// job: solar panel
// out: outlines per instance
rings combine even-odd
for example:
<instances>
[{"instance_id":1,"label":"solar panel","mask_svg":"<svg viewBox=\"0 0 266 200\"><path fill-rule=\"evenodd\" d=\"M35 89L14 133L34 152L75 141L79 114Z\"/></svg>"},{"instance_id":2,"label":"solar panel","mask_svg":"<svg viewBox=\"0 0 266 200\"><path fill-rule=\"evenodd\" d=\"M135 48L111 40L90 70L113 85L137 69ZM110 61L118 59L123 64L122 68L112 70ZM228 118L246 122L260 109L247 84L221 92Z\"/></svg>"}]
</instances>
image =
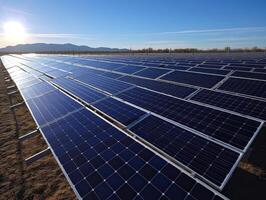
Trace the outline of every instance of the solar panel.
<instances>
[{"instance_id":1,"label":"solar panel","mask_svg":"<svg viewBox=\"0 0 266 200\"><path fill-rule=\"evenodd\" d=\"M229 66L225 66L227 67L222 68L228 70L233 70L246 71L250 71L251 69L252 68L243 67Z\"/></svg>"},{"instance_id":2,"label":"solar panel","mask_svg":"<svg viewBox=\"0 0 266 200\"><path fill-rule=\"evenodd\" d=\"M22 81L15 81L17 88L20 89L31 86L35 84L37 84L43 82L39 79L33 77L33 78L26 79L21 82Z\"/></svg>"},{"instance_id":3,"label":"solar panel","mask_svg":"<svg viewBox=\"0 0 266 200\"><path fill-rule=\"evenodd\" d=\"M193 85L207 88L211 88L214 86L223 79L224 79L224 76L220 76L203 74L196 73L190 72L179 71L175 71L160 78L160 79L165 80L181 83L183 83Z\"/></svg>"},{"instance_id":4,"label":"solar panel","mask_svg":"<svg viewBox=\"0 0 266 200\"><path fill-rule=\"evenodd\" d=\"M257 72L266 73L266 69L254 69L254 72Z\"/></svg>"},{"instance_id":5,"label":"solar panel","mask_svg":"<svg viewBox=\"0 0 266 200\"><path fill-rule=\"evenodd\" d=\"M101 73L101 75L107 77L111 78L116 79L122 76L123 75L111 72L103 72L105 73Z\"/></svg>"},{"instance_id":6,"label":"solar panel","mask_svg":"<svg viewBox=\"0 0 266 200\"><path fill-rule=\"evenodd\" d=\"M38 125L40 126L64 116L69 113L81 108L81 105L76 102L61 92L57 90L55 90L35 98L29 99L26 103L28 107L35 119Z\"/></svg>"},{"instance_id":7,"label":"solar panel","mask_svg":"<svg viewBox=\"0 0 266 200\"><path fill-rule=\"evenodd\" d=\"M17 56L4 56L11 77L17 85L33 116L53 153L79 198L84 199L191 199L222 199L214 190L202 185L202 181L217 188L221 189L229 179L239 160L256 135L262 125L262 121L231 113L225 109L265 120L265 101L228 94L236 89L238 93L255 96L264 94L265 76L258 73L234 72L233 76L261 79L262 81L234 78L230 78L216 91L202 89L188 100L179 99L188 97L200 87L211 88L221 81L230 70L224 70L226 63L233 64L232 69L242 68L255 71L255 67L261 67L265 64L257 65L258 59L228 59L217 57L210 58L203 56L198 59L190 56L182 57L153 55L149 56L85 56L81 57L59 56ZM110 124L93 112L88 110L59 90L63 90L91 104L90 109L96 108L98 113L109 119L114 125ZM87 65L86 68L59 62L61 61ZM35 77L50 81L61 87L57 88ZM226 82L233 79L241 80L234 85ZM50 79L41 73L51 74L56 79ZM152 148L139 144L148 142ZM219 92L224 86L227 94ZM125 132L113 126L124 127ZM126 134L139 136L132 139ZM123 76L119 72L135 75ZM104 92L117 97L107 97ZM188 70L190 71L173 71L172 69ZM248 90L244 84L251 85ZM161 80L152 80L162 76ZM212 105L224 109L213 108ZM138 65L147 65L147 68ZM70 76L62 79L61 76ZM183 84L194 85L190 87ZM168 94L179 98L167 96ZM115 120L110 120L107 115ZM122 126L115 122L121 122ZM188 172L194 175L188 176ZM166 162L169 158L170 163Z\"/></svg>"},{"instance_id":8,"label":"solar panel","mask_svg":"<svg viewBox=\"0 0 266 200\"><path fill-rule=\"evenodd\" d=\"M46 93L48 93L56 89L48 83L46 82L42 82L26 87L22 88L20 91L21 95L23 96L24 100L26 100L40 96Z\"/></svg>"},{"instance_id":9,"label":"solar panel","mask_svg":"<svg viewBox=\"0 0 266 200\"><path fill-rule=\"evenodd\" d=\"M190 68L191 67L182 66L168 65L165 67L167 68L179 70L186 70Z\"/></svg>"},{"instance_id":10,"label":"solar panel","mask_svg":"<svg viewBox=\"0 0 266 200\"><path fill-rule=\"evenodd\" d=\"M213 64L201 64L196 66L200 68L203 67L201 68L206 68L219 69L223 67L221 65Z\"/></svg>"},{"instance_id":11,"label":"solar panel","mask_svg":"<svg viewBox=\"0 0 266 200\"><path fill-rule=\"evenodd\" d=\"M143 77L150 78L154 79L170 71L170 70L165 69L153 68L148 68L146 69L145 69L141 71L134 74L134 75L141 76Z\"/></svg>"},{"instance_id":12,"label":"solar panel","mask_svg":"<svg viewBox=\"0 0 266 200\"><path fill-rule=\"evenodd\" d=\"M121 93L117 95L117 97L143 108L170 119L174 121L187 126L203 133L216 139L243 150L245 149L251 139L255 134L257 130L260 125L260 122L235 115L217 110L178 99L153 92L144 89L138 88L133 88Z\"/></svg>"},{"instance_id":13,"label":"solar panel","mask_svg":"<svg viewBox=\"0 0 266 200\"><path fill-rule=\"evenodd\" d=\"M261 101L249 98L242 97L234 95L228 94L223 93L204 89L199 92L191 98L193 100L222 108L240 113L246 115L261 119L266 121L266 103L265 101Z\"/></svg>"},{"instance_id":14,"label":"solar panel","mask_svg":"<svg viewBox=\"0 0 266 200\"><path fill-rule=\"evenodd\" d=\"M83 109L40 129L41 130L52 149L54 155L57 159L80 199L157 199L161 198L172 199L194 199L205 200L222 199L219 196L202 185L149 150L87 110Z\"/></svg>"},{"instance_id":15,"label":"solar panel","mask_svg":"<svg viewBox=\"0 0 266 200\"><path fill-rule=\"evenodd\" d=\"M97 68L104 69L113 70L120 67L126 66L127 65L116 63L102 62L91 60L89 60L81 58L77 58L75 62L76 63L85 65Z\"/></svg>"},{"instance_id":16,"label":"solar panel","mask_svg":"<svg viewBox=\"0 0 266 200\"><path fill-rule=\"evenodd\" d=\"M165 121L154 116L149 116L143 120L135 125L130 129L131 131L144 139L158 148L164 151L175 159L196 172L217 186L221 187L235 164L240 155L240 154L194 134L191 132L184 129L171 124Z\"/></svg>"},{"instance_id":17,"label":"solar panel","mask_svg":"<svg viewBox=\"0 0 266 200\"><path fill-rule=\"evenodd\" d=\"M87 87L76 82L75 81L64 78L60 78L58 79L54 79L52 82L63 88L72 94L79 98L84 100L85 101L89 104L104 98L107 96L99 92L94 89Z\"/></svg>"},{"instance_id":18,"label":"solar panel","mask_svg":"<svg viewBox=\"0 0 266 200\"><path fill-rule=\"evenodd\" d=\"M132 85L120 81L105 77L94 74L89 74L81 76L74 78L77 80L90 85L98 88L109 93L114 94L118 92L120 92L130 87L132 87Z\"/></svg>"},{"instance_id":19,"label":"solar panel","mask_svg":"<svg viewBox=\"0 0 266 200\"><path fill-rule=\"evenodd\" d=\"M201 72L213 74L223 75L227 75L230 71L230 70L214 69L206 68L202 68L194 67L188 70L189 71Z\"/></svg>"},{"instance_id":20,"label":"solar panel","mask_svg":"<svg viewBox=\"0 0 266 200\"><path fill-rule=\"evenodd\" d=\"M62 77L66 77L64 76L70 75L70 73L64 72L60 70L55 70L51 71L44 73L55 78Z\"/></svg>"},{"instance_id":21,"label":"solar panel","mask_svg":"<svg viewBox=\"0 0 266 200\"><path fill-rule=\"evenodd\" d=\"M262 64L228 64L231 66L244 67L251 68L255 67L253 68L264 68L265 65L264 64L260 65Z\"/></svg>"},{"instance_id":22,"label":"solar panel","mask_svg":"<svg viewBox=\"0 0 266 200\"><path fill-rule=\"evenodd\" d=\"M260 73L250 72L246 72L237 71L233 72L231 76L239 77L242 78L240 77L255 79L266 80L266 74Z\"/></svg>"},{"instance_id":23,"label":"solar panel","mask_svg":"<svg viewBox=\"0 0 266 200\"><path fill-rule=\"evenodd\" d=\"M266 98L266 83L265 81L253 80L244 79L236 78L230 78L224 82L218 89L233 92L248 95L256 97Z\"/></svg>"},{"instance_id":24,"label":"solar panel","mask_svg":"<svg viewBox=\"0 0 266 200\"><path fill-rule=\"evenodd\" d=\"M139 119L146 113L134 107L127 104L121 102L117 100L110 97L109 98L102 100L92 105L113 118L126 126Z\"/></svg>"},{"instance_id":25,"label":"solar panel","mask_svg":"<svg viewBox=\"0 0 266 200\"><path fill-rule=\"evenodd\" d=\"M184 98L190 94L196 91L196 89L188 87L177 85L165 82L161 82L156 80L152 80L146 79L130 76L124 76L118 79L132 84L133 84L147 88L153 90L167 94L182 98Z\"/></svg>"},{"instance_id":26,"label":"solar panel","mask_svg":"<svg viewBox=\"0 0 266 200\"><path fill-rule=\"evenodd\" d=\"M144 67L137 66L129 65L127 66L113 70L115 71L124 73L131 74L144 69L146 68Z\"/></svg>"}]
</instances>

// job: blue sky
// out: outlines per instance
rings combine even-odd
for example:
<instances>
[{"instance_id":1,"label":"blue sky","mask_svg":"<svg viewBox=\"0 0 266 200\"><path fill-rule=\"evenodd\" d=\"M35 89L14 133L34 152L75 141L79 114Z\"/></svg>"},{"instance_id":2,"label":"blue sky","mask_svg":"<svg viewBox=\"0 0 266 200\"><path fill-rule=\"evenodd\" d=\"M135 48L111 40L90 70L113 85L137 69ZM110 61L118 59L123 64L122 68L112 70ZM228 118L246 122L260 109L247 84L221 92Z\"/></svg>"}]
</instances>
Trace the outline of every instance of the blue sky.
<instances>
[{"instance_id":1,"label":"blue sky","mask_svg":"<svg viewBox=\"0 0 266 200\"><path fill-rule=\"evenodd\" d=\"M46 0L42 1L32 0L0 0L0 47L15 44L15 41L6 41L3 37L3 30L2 26L5 22L12 21L19 21L25 28L27 33L27 37L24 42L27 43L44 42L51 43L72 43L80 45L117 47L134 48L132 49L149 47L158 48L183 48L187 47L206 48L222 48L226 46L237 47L250 47L255 46L266 47L266 0L88 0L84 1L78 0L74 1L62 0Z\"/></svg>"}]
</instances>

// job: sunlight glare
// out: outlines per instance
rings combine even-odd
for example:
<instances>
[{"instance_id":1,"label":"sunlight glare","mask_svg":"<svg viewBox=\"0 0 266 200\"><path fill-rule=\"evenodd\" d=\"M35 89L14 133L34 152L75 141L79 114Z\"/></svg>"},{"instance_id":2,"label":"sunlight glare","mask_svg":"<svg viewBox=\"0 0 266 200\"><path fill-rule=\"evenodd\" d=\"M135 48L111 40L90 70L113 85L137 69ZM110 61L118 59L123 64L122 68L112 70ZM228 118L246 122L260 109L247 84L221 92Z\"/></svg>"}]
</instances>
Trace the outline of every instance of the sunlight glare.
<instances>
[{"instance_id":1,"label":"sunlight glare","mask_svg":"<svg viewBox=\"0 0 266 200\"><path fill-rule=\"evenodd\" d=\"M4 33L6 40L13 43L24 42L24 41L26 37L26 32L24 26L20 23L15 21L12 21L4 23L3 27Z\"/></svg>"}]
</instances>

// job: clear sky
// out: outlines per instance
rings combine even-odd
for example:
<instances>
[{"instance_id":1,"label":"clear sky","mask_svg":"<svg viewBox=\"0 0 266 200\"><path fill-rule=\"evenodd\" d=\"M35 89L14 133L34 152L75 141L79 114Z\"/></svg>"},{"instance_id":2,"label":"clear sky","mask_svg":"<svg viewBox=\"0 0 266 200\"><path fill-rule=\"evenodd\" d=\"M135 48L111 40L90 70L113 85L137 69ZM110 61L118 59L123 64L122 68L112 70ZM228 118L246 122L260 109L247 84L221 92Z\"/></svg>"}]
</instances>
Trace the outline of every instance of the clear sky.
<instances>
[{"instance_id":1,"label":"clear sky","mask_svg":"<svg viewBox=\"0 0 266 200\"><path fill-rule=\"evenodd\" d=\"M80 45L88 45L93 47L104 46L112 47L139 48L149 47L158 48L182 48L186 47L207 48L221 48L226 46L237 47L250 47L255 46L266 47L266 0L78 0L74 1L64 0L0 0L0 47L11 45L18 43L33 43L37 42L56 43L72 43ZM4 28L4 24L11 21L19 22L25 29L26 35L21 42L13 39L7 39Z\"/></svg>"}]
</instances>

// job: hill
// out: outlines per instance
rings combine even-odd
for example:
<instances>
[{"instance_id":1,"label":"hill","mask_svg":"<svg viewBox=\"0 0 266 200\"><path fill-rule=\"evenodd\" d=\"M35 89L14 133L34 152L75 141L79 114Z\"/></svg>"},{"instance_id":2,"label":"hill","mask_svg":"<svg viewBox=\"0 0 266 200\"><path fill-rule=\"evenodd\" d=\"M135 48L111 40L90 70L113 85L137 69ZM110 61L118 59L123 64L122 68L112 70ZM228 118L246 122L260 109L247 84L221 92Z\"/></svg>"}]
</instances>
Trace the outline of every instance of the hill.
<instances>
[{"instance_id":1,"label":"hill","mask_svg":"<svg viewBox=\"0 0 266 200\"><path fill-rule=\"evenodd\" d=\"M35 43L33 44L21 44L13 46L8 46L0 49L0 53L32 53L51 52L74 52L72 51L79 52L113 52L128 51L128 49L109 48L107 47L99 47L95 48L83 45L81 46L76 45L68 43L64 44L53 44L39 43Z\"/></svg>"}]
</instances>

